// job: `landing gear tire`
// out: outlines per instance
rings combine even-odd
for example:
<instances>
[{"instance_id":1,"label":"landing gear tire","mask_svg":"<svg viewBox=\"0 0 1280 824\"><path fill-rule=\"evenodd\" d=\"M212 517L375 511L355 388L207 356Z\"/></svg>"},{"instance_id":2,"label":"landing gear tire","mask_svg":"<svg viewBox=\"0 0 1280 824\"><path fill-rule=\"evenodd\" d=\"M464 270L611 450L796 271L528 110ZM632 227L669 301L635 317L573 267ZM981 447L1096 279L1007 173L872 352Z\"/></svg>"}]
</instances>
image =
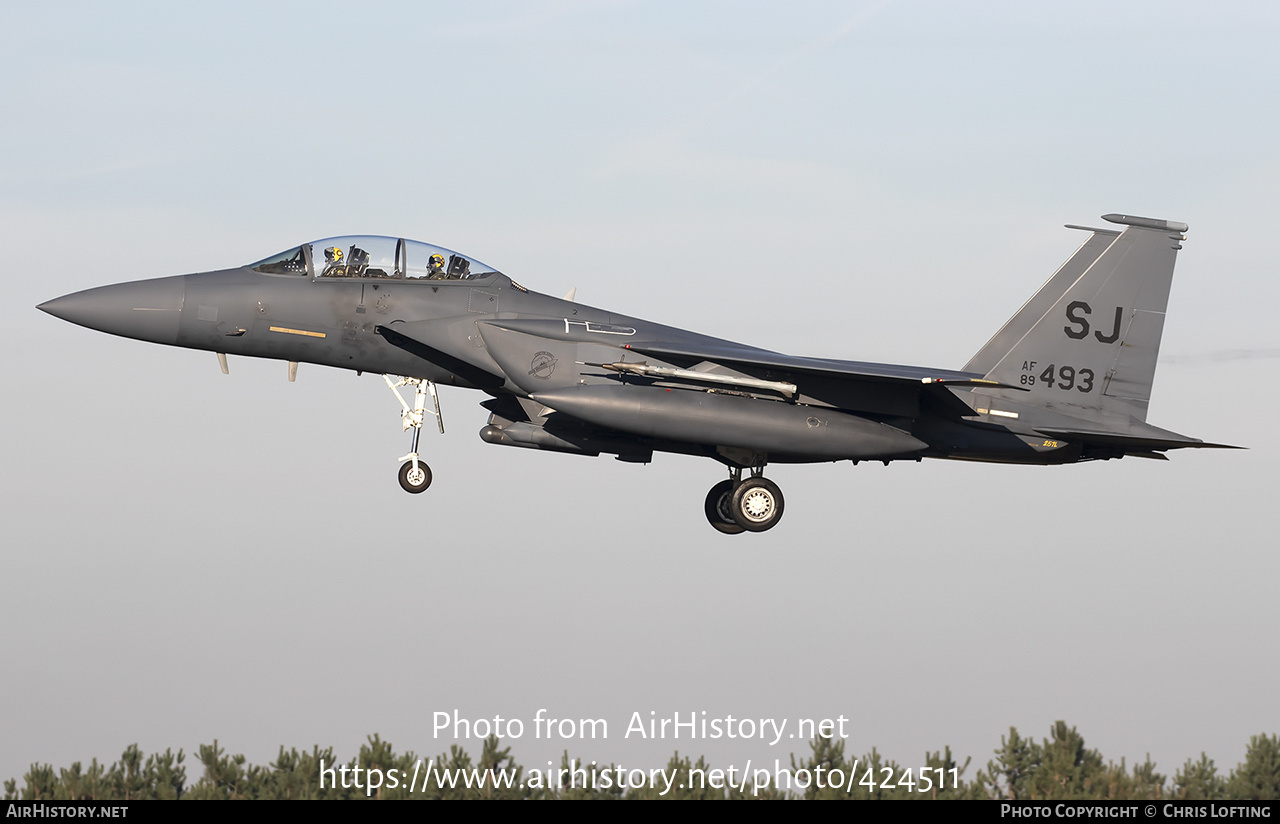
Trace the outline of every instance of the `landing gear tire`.
<instances>
[{"instance_id":1,"label":"landing gear tire","mask_svg":"<svg viewBox=\"0 0 1280 824\"><path fill-rule=\"evenodd\" d=\"M417 468L415 472L413 460L402 465L399 471L399 483L405 491L416 494L425 491L430 485L432 481L432 474L429 466L420 460L417 464Z\"/></svg>"},{"instance_id":2,"label":"landing gear tire","mask_svg":"<svg viewBox=\"0 0 1280 824\"><path fill-rule=\"evenodd\" d=\"M775 526L781 518L784 510L784 499L780 489L776 484L762 477L755 477L742 481L732 492L729 507L733 520L744 530L754 532L763 532Z\"/></svg>"},{"instance_id":3,"label":"landing gear tire","mask_svg":"<svg viewBox=\"0 0 1280 824\"><path fill-rule=\"evenodd\" d=\"M704 511L707 519L713 528L724 534L739 534L746 530L734 520L730 509L734 483L730 480L724 480L712 487L705 500Z\"/></svg>"}]
</instances>

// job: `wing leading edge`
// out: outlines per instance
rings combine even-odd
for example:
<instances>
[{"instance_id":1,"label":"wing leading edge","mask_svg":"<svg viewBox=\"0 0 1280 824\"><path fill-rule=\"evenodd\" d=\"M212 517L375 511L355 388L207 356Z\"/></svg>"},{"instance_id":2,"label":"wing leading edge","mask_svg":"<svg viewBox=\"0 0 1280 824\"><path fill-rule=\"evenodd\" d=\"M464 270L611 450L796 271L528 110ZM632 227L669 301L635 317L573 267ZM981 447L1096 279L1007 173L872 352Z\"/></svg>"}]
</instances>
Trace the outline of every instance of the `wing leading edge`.
<instances>
[{"instance_id":1,"label":"wing leading edge","mask_svg":"<svg viewBox=\"0 0 1280 824\"><path fill-rule=\"evenodd\" d=\"M760 368L791 373L819 375L874 381L918 383L922 384L943 383L955 386L976 386L1021 388L986 379L982 373L898 365L791 356L756 348L731 344L690 346L660 342L623 345L624 349L688 367L704 361L710 361L734 369Z\"/></svg>"}]
</instances>

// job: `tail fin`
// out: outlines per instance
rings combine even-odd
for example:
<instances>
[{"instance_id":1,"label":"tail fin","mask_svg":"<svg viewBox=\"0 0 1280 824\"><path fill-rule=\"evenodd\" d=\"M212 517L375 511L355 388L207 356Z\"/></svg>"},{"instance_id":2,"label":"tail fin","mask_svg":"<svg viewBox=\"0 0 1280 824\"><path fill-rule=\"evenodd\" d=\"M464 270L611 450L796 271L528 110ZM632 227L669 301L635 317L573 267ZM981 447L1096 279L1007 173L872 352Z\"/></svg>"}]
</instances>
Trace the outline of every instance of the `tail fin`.
<instances>
[{"instance_id":1,"label":"tail fin","mask_svg":"<svg viewBox=\"0 0 1280 824\"><path fill-rule=\"evenodd\" d=\"M1103 219L1128 227L1121 233L1098 229L1020 311L974 357L964 371L983 372L988 379L1027 388L1029 393L1010 390L975 390L1099 423L1146 419L1174 265L1187 224L1108 213Z\"/></svg>"},{"instance_id":2,"label":"tail fin","mask_svg":"<svg viewBox=\"0 0 1280 824\"><path fill-rule=\"evenodd\" d=\"M1052 306L1055 301L1086 271L1120 234L1121 231L1068 225L1068 228L1090 231L1091 235L1061 267L1042 286L1012 318L971 358L962 371L985 374L990 372L1009 351Z\"/></svg>"}]
</instances>

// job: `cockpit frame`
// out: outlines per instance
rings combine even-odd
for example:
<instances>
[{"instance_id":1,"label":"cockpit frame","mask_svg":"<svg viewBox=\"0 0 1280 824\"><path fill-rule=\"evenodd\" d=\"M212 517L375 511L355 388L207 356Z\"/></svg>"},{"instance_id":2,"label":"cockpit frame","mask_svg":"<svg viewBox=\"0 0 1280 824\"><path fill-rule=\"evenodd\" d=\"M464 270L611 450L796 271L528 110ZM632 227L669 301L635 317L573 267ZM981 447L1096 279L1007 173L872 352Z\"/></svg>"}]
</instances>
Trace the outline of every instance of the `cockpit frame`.
<instances>
[{"instance_id":1,"label":"cockpit frame","mask_svg":"<svg viewBox=\"0 0 1280 824\"><path fill-rule=\"evenodd\" d=\"M341 279L376 280L392 280L410 283L419 282L482 281L499 272L483 263L448 249L419 241L382 236L354 235L327 238L303 244L251 264L250 268L262 274L304 276L320 283ZM318 258L316 247L323 249L323 258Z\"/></svg>"}]
</instances>

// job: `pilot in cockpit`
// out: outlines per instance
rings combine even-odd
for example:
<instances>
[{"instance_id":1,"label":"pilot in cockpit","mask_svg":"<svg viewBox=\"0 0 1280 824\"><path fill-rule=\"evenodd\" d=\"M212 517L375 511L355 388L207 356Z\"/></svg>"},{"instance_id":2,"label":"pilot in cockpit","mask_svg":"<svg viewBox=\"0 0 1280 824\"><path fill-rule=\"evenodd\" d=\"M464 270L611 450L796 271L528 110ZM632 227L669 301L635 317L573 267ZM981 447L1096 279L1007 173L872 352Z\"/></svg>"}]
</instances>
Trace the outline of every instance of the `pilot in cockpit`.
<instances>
[{"instance_id":1,"label":"pilot in cockpit","mask_svg":"<svg viewBox=\"0 0 1280 824\"><path fill-rule=\"evenodd\" d=\"M430 255L426 277L429 279L436 279L438 280L446 278L446 273L444 269L444 258L439 253Z\"/></svg>"},{"instance_id":2,"label":"pilot in cockpit","mask_svg":"<svg viewBox=\"0 0 1280 824\"><path fill-rule=\"evenodd\" d=\"M334 246L325 249L325 267L321 276L339 276L346 273L341 269L344 255L341 248Z\"/></svg>"}]
</instances>

